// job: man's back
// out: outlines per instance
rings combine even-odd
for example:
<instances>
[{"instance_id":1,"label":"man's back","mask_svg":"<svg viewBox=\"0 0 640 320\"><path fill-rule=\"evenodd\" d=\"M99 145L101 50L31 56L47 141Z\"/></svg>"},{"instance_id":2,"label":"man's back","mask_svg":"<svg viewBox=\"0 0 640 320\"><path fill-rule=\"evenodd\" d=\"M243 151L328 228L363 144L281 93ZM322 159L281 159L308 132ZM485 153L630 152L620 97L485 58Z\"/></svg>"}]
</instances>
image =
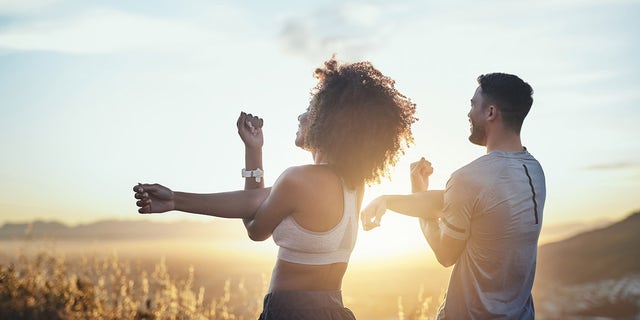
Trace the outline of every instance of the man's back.
<instances>
[{"instance_id":1,"label":"man's back","mask_svg":"<svg viewBox=\"0 0 640 320\"><path fill-rule=\"evenodd\" d=\"M509 319L531 319L534 314L531 292L535 273L538 236L540 232L546 193L544 174L540 165L528 152L511 152L493 151L455 172L447 184L443 216L440 220L440 228L447 236L466 241L466 246L456 263L452 273L446 298L439 313L439 319L486 319L490 318Z\"/></svg>"}]
</instances>

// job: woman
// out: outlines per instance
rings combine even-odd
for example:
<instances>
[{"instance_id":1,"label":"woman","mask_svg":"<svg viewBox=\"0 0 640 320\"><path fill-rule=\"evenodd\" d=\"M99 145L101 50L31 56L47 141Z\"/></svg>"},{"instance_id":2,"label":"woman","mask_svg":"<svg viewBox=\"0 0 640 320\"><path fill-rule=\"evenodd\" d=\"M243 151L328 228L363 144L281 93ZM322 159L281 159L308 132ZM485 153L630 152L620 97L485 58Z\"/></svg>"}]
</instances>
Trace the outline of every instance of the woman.
<instances>
[{"instance_id":1,"label":"woman","mask_svg":"<svg viewBox=\"0 0 640 320\"><path fill-rule=\"evenodd\" d=\"M261 150L262 144L261 119L243 113L238 120L238 129L246 147L246 167L242 173L248 180L243 191L208 194L174 192L160 185L138 184L134 189L140 213L154 213L176 210L227 218L242 218L250 238L255 241L263 241L271 236L280 248L260 319L354 319L353 313L342 305L341 285L356 238L358 223L358 214L364 191L364 185L378 182L397 161L405 146L414 141L409 127L415 122L415 104L395 89L393 80L385 76L367 62L339 65L333 57L313 73L319 82L314 89L308 109L298 117L299 127L295 141L295 145L311 152L314 164L290 167L282 173L271 188L263 188L261 176Z\"/></svg>"}]
</instances>

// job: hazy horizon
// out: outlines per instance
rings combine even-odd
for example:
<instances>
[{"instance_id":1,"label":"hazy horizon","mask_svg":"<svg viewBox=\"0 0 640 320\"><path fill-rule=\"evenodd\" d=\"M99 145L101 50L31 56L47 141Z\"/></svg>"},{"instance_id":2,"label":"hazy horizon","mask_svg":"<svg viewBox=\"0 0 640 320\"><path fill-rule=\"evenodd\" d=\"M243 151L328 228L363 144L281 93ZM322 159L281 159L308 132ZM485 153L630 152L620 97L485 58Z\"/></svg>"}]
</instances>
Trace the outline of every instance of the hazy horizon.
<instances>
[{"instance_id":1,"label":"hazy horizon","mask_svg":"<svg viewBox=\"0 0 640 320\"><path fill-rule=\"evenodd\" d=\"M128 298L133 299L132 310L145 310L144 301L137 292L149 282L156 287L147 294L158 308L189 297L194 293L206 294L205 301L226 301L233 304L249 300L253 301L251 310L259 312L263 295L267 292L269 275L276 259L275 248L270 241L255 243L248 241L206 241L159 235L157 239L137 240L124 239L58 241L49 239L39 240L0 240L0 270L19 277L8 276L8 287L16 289L15 282L24 284L23 288L33 288L33 283L40 284L45 293L52 283L50 294L77 294L78 290L65 289L67 283L82 280L83 286L92 285L102 296L119 297L126 285ZM542 319L556 319L558 314L621 317L637 316L638 287L640 283L637 266L638 262L633 257L638 241L637 227L640 219L637 215L626 223L618 223L613 227L568 241L540 248L533 296L536 301L536 316ZM368 247L357 243L342 285L344 303L360 318L373 319L412 319L411 314L427 306L429 315L435 314L452 269L440 266L425 245L419 252L378 250L374 255L363 255ZM41 298L20 292L5 307L24 308L20 301ZM105 300L105 308L99 308L102 315L111 314L113 306ZM166 284L171 279L171 285L164 289L158 285ZM603 240L611 246L600 247ZM193 277L193 281L184 282L187 277ZM239 310L247 310L247 306L241 306Z\"/></svg>"},{"instance_id":2,"label":"hazy horizon","mask_svg":"<svg viewBox=\"0 0 640 320\"><path fill-rule=\"evenodd\" d=\"M150 223L154 226L166 226L170 229L139 230L139 234L133 234L138 230L124 229L120 226L102 226L100 230L92 230L97 234L73 234L69 235L59 234L51 235L39 229L39 236L26 236L13 238L0 238L0 242L5 241L12 241L16 243L23 241L32 241L45 243L49 241L71 244L82 239L90 243L104 239L115 243L119 241L152 244L168 236L175 242L199 242L202 247L213 246L220 250L251 255L255 254L265 257L275 256L277 252L277 247L271 239L259 242L252 241L247 237L243 225L238 221L213 218L207 221L182 220L158 221L150 219L122 220L118 219L98 220L92 223L80 224L66 224L58 220L21 222L6 222L0 225L0 229L8 225L28 225L35 222L50 223L61 223L67 227L75 229L102 223L114 223L126 225L131 222ZM390 258L414 254L427 256L430 264L436 266L437 262L420 231L418 222L414 219L402 217L407 220L387 228L382 227L371 231L360 231L353 255L353 261L359 263L370 261L383 261ZM592 221L580 221L551 225L545 224L540 235L539 246L568 239L578 234L599 229L620 221L621 219L601 219ZM405 224L411 224L411 220L415 221L413 228L403 229L403 237L397 237L394 229ZM175 225L181 225L185 230L176 230ZM626 217L640 210L630 211ZM121 239L111 234L117 233ZM154 232L163 232L155 235Z\"/></svg>"}]
</instances>

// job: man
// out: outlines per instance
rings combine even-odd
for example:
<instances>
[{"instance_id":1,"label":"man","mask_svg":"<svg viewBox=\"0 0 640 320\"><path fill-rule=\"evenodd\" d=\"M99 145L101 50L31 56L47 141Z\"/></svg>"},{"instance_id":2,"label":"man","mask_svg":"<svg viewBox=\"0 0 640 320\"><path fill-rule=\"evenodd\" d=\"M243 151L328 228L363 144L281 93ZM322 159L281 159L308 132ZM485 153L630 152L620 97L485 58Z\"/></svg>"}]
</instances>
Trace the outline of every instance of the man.
<instances>
[{"instance_id":1,"label":"man","mask_svg":"<svg viewBox=\"0 0 640 320\"><path fill-rule=\"evenodd\" d=\"M532 87L516 76L502 73L492 73L478 77L478 87L471 101L471 109L468 115L471 125L470 142L486 147L487 154L454 172L447 183L445 190L426 191L429 176L432 171L429 163L424 159L412 165L412 185L414 193L410 195L384 195L374 200L363 211L361 217L365 229L376 227L387 209L420 218L422 230L438 261L445 267L454 265L445 299L439 310L438 319L534 319L534 308L531 293L536 267L537 243L541 227L546 194L544 173L539 163L522 145L520 135L522 124L532 105Z\"/></svg>"}]
</instances>

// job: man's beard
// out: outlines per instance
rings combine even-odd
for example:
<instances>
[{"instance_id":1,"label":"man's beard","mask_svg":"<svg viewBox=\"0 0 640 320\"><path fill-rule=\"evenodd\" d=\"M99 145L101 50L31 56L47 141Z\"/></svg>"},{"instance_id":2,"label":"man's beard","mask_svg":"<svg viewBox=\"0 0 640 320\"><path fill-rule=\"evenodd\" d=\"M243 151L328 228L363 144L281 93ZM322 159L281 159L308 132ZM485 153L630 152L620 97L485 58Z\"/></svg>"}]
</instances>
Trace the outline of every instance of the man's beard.
<instances>
[{"instance_id":1,"label":"man's beard","mask_svg":"<svg viewBox=\"0 0 640 320\"><path fill-rule=\"evenodd\" d=\"M474 144L482 146L486 146L486 133L483 127L477 125L471 121L471 133L469 137L469 141Z\"/></svg>"}]
</instances>

